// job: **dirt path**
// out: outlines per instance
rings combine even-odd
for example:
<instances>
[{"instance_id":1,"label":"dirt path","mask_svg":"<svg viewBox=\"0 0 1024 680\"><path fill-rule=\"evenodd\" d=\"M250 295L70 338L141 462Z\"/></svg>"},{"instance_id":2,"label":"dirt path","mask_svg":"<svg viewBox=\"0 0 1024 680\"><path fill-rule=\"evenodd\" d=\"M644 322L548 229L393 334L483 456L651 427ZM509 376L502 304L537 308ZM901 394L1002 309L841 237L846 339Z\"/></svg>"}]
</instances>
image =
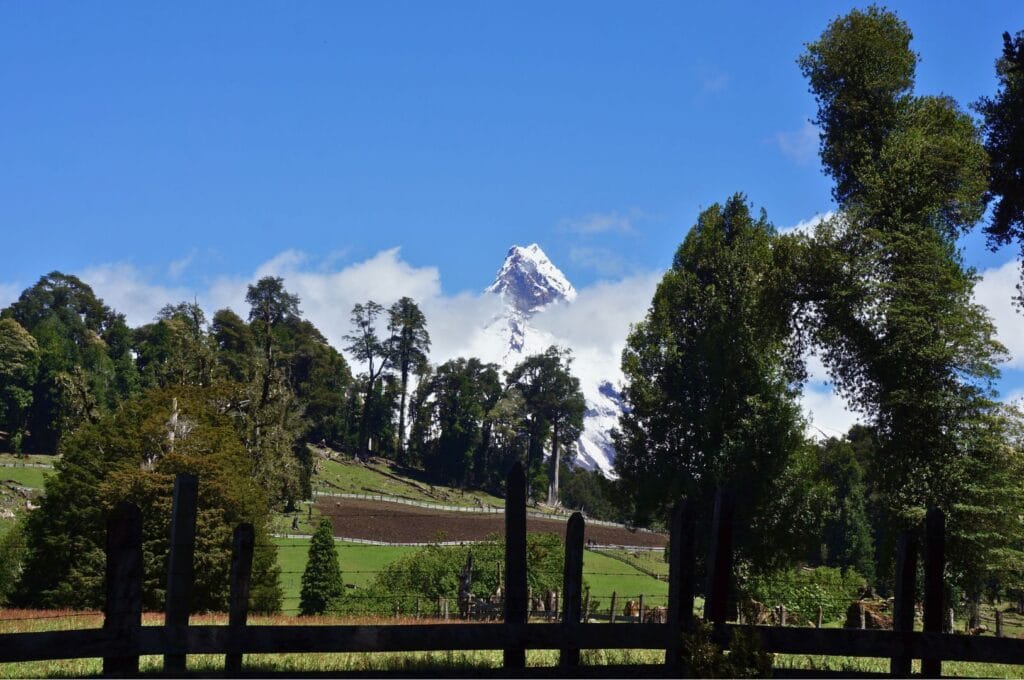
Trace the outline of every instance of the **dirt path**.
<instances>
[{"instance_id":1,"label":"dirt path","mask_svg":"<svg viewBox=\"0 0 1024 680\"><path fill-rule=\"evenodd\" d=\"M504 515L499 515L439 511L394 503L353 499L328 498L319 500L316 505L321 514L331 519L335 536L394 542L469 541L483 540L493 535L504 535ZM587 525L584 538L597 543L629 546L660 547L665 545L668 536L662 534L596 525ZM531 532L552 532L565 536L566 522L561 520L527 517L527 530Z\"/></svg>"}]
</instances>

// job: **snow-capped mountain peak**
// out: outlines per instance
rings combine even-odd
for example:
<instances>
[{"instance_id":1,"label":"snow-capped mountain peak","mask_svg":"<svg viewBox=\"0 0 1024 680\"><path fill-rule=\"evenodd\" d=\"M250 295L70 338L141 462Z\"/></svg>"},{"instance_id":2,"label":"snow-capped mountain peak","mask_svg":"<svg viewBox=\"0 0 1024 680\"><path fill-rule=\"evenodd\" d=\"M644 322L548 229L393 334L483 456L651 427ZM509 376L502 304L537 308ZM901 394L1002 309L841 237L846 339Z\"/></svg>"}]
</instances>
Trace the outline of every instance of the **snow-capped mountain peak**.
<instances>
[{"instance_id":1,"label":"snow-capped mountain peak","mask_svg":"<svg viewBox=\"0 0 1024 680\"><path fill-rule=\"evenodd\" d=\"M509 370L529 355L541 353L551 345L568 346L564 341L533 325L530 319L556 303L572 303L578 293L565 276L548 258L538 244L511 247L494 281L484 292L500 295L504 303L504 312L494 317L484 330L494 339L494 347L501 347L501 355L487 358L498 362L505 370ZM612 474L615 451L610 432L617 424L619 415L623 410L621 397L610 382L602 380L595 384L581 385L587 401L587 410L584 417L584 431L573 452L570 448L566 453L588 469L599 469L606 475Z\"/></svg>"},{"instance_id":2,"label":"snow-capped mountain peak","mask_svg":"<svg viewBox=\"0 0 1024 680\"><path fill-rule=\"evenodd\" d=\"M549 259L537 243L525 247L516 245L511 247L493 283L485 291L500 294L507 305L527 317L541 310L551 303L561 301L570 302L575 299L577 294L575 289L565 276Z\"/></svg>"}]
</instances>

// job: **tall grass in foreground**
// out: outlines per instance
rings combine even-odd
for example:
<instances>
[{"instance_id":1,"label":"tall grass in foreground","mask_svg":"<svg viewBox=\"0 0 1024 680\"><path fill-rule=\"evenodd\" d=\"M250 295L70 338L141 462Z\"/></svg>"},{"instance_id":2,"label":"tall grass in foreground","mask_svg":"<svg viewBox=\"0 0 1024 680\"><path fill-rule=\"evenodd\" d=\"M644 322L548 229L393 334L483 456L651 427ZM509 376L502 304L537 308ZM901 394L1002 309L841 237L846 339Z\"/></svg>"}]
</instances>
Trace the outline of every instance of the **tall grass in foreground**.
<instances>
[{"instance_id":1,"label":"tall grass in foreground","mask_svg":"<svg viewBox=\"0 0 1024 680\"><path fill-rule=\"evenodd\" d=\"M503 663L501 650L473 651L312 654L252 654L245 657L245 670L257 673L394 672L437 671L442 675L445 669L467 671L497 668ZM103 619L102 613L59 610L0 610L0 633L33 632L101 627ZM0 678L86 677L100 675L102 668L101 659L66 660L0 664ZM858 671L888 673L889 659L775 654L775 668L829 671ZM272 615L250 617L250 625L323 625L445 623L437 620L385 617L301 617ZM664 660L664 652L659 650L583 650L580 661L586 665L658 664ZM958 662L944 662L943 675L967 677L1024 678L1024 665L1007 665ZM189 672L217 674L223 670L223 655L191 655L188 660ZM527 653L528 666L552 666L558 664L558 652L554 650L534 650ZM203 614L190 617L192 625L227 625L225 614ZM141 657L141 672L156 674L162 672L162 656ZM163 614L146 613L143 618L144 625L163 625ZM919 673L919 663L915 662L914 671Z\"/></svg>"}]
</instances>

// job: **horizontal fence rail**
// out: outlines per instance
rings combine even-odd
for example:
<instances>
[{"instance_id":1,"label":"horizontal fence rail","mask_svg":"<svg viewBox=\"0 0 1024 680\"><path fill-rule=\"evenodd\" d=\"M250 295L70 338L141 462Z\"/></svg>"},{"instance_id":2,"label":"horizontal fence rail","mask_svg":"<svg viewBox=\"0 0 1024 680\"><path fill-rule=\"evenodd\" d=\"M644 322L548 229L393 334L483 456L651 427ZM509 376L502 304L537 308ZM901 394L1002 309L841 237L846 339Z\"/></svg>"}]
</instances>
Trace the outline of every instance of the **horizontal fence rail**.
<instances>
[{"instance_id":1,"label":"horizontal fence rail","mask_svg":"<svg viewBox=\"0 0 1024 680\"><path fill-rule=\"evenodd\" d=\"M559 674L580 674L580 649L664 649L664 664L614 667L619 675L689 676L684 637L695 632L698 620L693 614L696 588L696 509L691 500L678 503L672 515L667 607L654 606L655 598L626 601L613 591L609 608L595 606L596 595L582 589L584 517L577 512L568 521L562 591L553 591L556 602L545 611L533 612L527 574L525 473L518 463L509 472L505 516L505 588L499 600L478 601L498 622L416 623L405 625L250 625L248 621L248 589L253 557L253 527L243 524L235 529L231 567L230 619L228 625L189 625L198 478L183 473L176 478L173 498L166 610L163 625L143 625L142 514L134 504L120 502L107 520L106 613L102 628L26 633L0 634L0 663L103 657L105 675L126 676L139 674L139 656L163 655L165 673L181 675L189 654L224 655L226 676L244 672L244 654L417 652L503 650L503 673L528 676L550 674L552 669L526 667L526 650L559 650ZM817 627L785 627L785 608L779 606L781 625L742 626L727 621L732 573L733 496L725 490L716 495L711 531L704 615L716 643L726 649L739 631L756 633L763 651L784 654L888 658L893 676L908 676L913 659L920 659L925 677L940 677L944 660L1008 664L1024 664L1024 640L958 635L942 631L944 546L945 522L940 510L929 510L922 528L900 536L894 630L822 629L819 606ZM924 565L924 631L913 631L918 553ZM449 599L438 598L438 616L449 617ZM472 607L463 610L463 618L471 617ZM414 600L418 619L421 602ZM644 614L657 614L656 623Z\"/></svg>"}]
</instances>

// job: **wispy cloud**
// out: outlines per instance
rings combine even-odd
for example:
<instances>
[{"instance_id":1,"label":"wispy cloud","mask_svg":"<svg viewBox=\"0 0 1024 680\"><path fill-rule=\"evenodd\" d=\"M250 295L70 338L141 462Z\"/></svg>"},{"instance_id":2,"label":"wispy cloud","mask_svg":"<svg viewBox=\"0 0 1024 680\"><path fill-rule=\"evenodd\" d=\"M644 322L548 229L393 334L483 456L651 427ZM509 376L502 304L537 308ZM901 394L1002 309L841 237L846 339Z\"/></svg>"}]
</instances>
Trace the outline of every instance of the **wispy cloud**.
<instances>
[{"instance_id":1,"label":"wispy cloud","mask_svg":"<svg viewBox=\"0 0 1024 680\"><path fill-rule=\"evenodd\" d=\"M197 249L193 248L188 254L181 258L173 261L168 264L167 269L168 275L173 279L179 278L184 271L192 264L197 254Z\"/></svg>"},{"instance_id":2,"label":"wispy cloud","mask_svg":"<svg viewBox=\"0 0 1024 680\"><path fill-rule=\"evenodd\" d=\"M584 235L592 235L609 233L632 234L637 232L635 223L644 216L640 210L632 210L627 212L614 211L601 213L593 213L583 217L563 219L559 224L559 229L566 232Z\"/></svg>"},{"instance_id":3,"label":"wispy cloud","mask_svg":"<svg viewBox=\"0 0 1024 680\"><path fill-rule=\"evenodd\" d=\"M809 121L805 121L799 129L791 131L781 131L776 133L772 139L783 154L801 165L809 164L816 158L819 144L819 129Z\"/></svg>"},{"instance_id":4,"label":"wispy cloud","mask_svg":"<svg viewBox=\"0 0 1024 680\"><path fill-rule=\"evenodd\" d=\"M728 73L713 65L702 63L695 66L695 74L698 82L703 93L716 93L724 91L728 86L731 78Z\"/></svg>"},{"instance_id":5,"label":"wispy cloud","mask_svg":"<svg viewBox=\"0 0 1024 680\"><path fill-rule=\"evenodd\" d=\"M815 227L822 222L832 219L837 214L833 211L829 211L822 213L818 213L811 217L801 221L794 225L778 228L779 234L788 234L797 233L809 235L813 234Z\"/></svg>"},{"instance_id":6,"label":"wispy cloud","mask_svg":"<svg viewBox=\"0 0 1024 680\"><path fill-rule=\"evenodd\" d=\"M619 254L608 248L592 246L571 246L569 253L570 261L575 265L596 272L601 276L610 277L617 277L626 272L628 268L624 259Z\"/></svg>"}]
</instances>

